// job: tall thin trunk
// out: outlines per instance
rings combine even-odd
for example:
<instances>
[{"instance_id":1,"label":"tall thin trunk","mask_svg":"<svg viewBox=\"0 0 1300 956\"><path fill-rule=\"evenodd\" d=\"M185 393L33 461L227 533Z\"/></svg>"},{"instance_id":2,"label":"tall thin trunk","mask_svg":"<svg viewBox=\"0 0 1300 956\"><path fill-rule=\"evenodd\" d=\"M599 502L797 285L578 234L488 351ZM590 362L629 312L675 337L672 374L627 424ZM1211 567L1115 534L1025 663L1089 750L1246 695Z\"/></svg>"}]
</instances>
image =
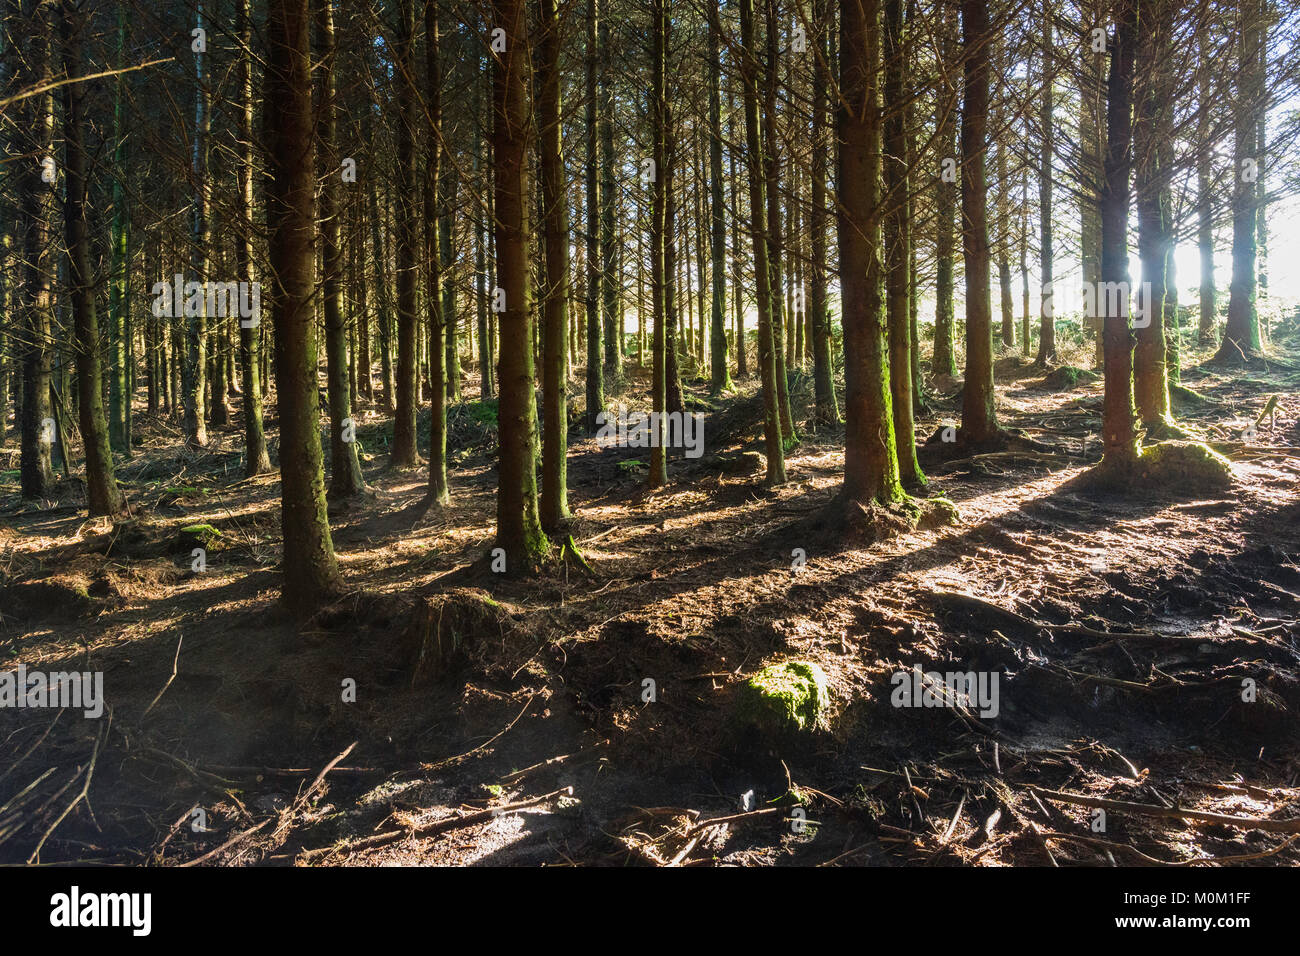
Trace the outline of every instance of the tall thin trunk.
<instances>
[{"instance_id":1,"label":"tall thin trunk","mask_svg":"<svg viewBox=\"0 0 1300 956\"><path fill-rule=\"evenodd\" d=\"M1090 44L1083 60L1081 80L1080 111L1081 167L1079 187L1081 262L1084 287L1088 295L1088 301L1096 305L1101 273L1101 220L1100 205L1105 182L1106 103L1103 76L1107 55ZM1095 365L1100 368L1104 363L1104 317L1094 308L1094 313L1084 316L1085 326L1093 332L1095 345ZM1099 0L1092 0L1091 8L1085 10L1087 28L1105 27L1105 15L1099 8Z\"/></svg>"},{"instance_id":2,"label":"tall thin trunk","mask_svg":"<svg viewBox=\"0 0 1300 956\"><path fill-rule=\"evenodd\" d=\"M504 31L505 50L494 52L494 112L493 137L497 284L505 296L505 309L499 313L499 466L496 546L505 551L508 570L528 568L548 551L550 545L539 523L535 452L536 412L533 336L530 284L531 260L529 214L530 191L527 164L528 147L533 134L526 69L530 59L524 0L493 0L494 26Z\"/></svg>"},{"instance_id":3,"label":"tall thin trunk","mask_svg":"<svg viewBox=\"0 0 1300 956\"><path fill-rule=\"evenodd\" d=\"M209 239L207 162L209 119L209 94L204 67L205 52L195 51L194 56L195 82L195 123L191 172L195 192L192 216L189 289L192 283L202 289L202 284L208 282L208 259ZM207 445L205 394L207 355L207 329L205 296L199 295L196 309L186 302L186 357L182 369L185 405L184 431L187 448L201 448ZM199 0L196 17L198 28L203 28L203 3Z\"/></svg>"},{"instance_id":4,"label":"tall thin trunk","mask_svg":"<svg viewBox=\"0 0 1300 956\"><path fill-rule=\"evenodd\" d=\"M712 0L708 30L709 84L709 175L710 254L712 275L710 311L710 361L711 367L710 394L717 396L733 388L727 361L726 312L726 232L722 154L721 93L720 89L722 66L720 44L719 0Z\"/></svg>"},{"instance_id":5,"label":"tall thin trunk","mask_svg":"<svg viewBox=\"0 0 1300 956\"><path fill-rule=\"evenodd\" d=\"M652 0L652 82L651 99L653 171L651 241L651 293L654 324L652 348L652 413L664 414L667 409L672 344L667 329L670 319L668 314L667 287L671 279L671 269L668 261L666 235L668 188L665 172L668 164L667 147L668 106L666 99L666 55L668 20L665 0ZM667 483L667 451L661 429L651 436L650 464L648 482L651 489Z\"/></svg>"},{"instance_id":6,"label":"tall thin trunk","mask_svg":"<svg viewBox=\"0 0 1300 956\"><path fill-rule=\"evenodd\" d=\"M1135 71L1141 79L1134 128L1134 151L1138 165L1135 180L1137 196L1142 283L1139 299L1139 317L1135 320L1134 385L1136 408L1142 422L1150 428L1168 420L1170 415L1164 312L1167 284L1166 272L1169 249L1169 209L1163 205L1169 190L1168 151L1164 138L1172 132L1166 118L1172 91L1162 75L1169 70L1165 65L1172 8L1165 0L1149 0L1145 7Z\"/></svg>"},{"instance_id":7,"label":"tall thin trunk","mask_svg":"<svg viewBox=\"0 0 1300 956\"><path fill-rule=\"evenodd\" d=\"M588 0L587 12L586 85L586 253L586 429L594 433L598 427L596 419L604 409L603 352L603 331L600 313L601 293L600 228L597 223L601 215L600 147L599 109L602 104L598 98L597 77L599 54L596 46L599 11L598 0Z\"/></svg>"},{"instance_id":8,"label":"tall thin trunk","mask_svg":"<svg viewBox=\"0 0 1300 956\"><path fill-rule=\"evenodd\" d=\"M781 157L776 125L778 109L779 26L776 9L776 0L764 0L766 43L763 130L763 160L766 173L767 239L771 276L773 357L777 390L777 399L783 438L789 440L797 439L788 392L785 352L785 338L788 332L782 301L784 244L781 223Z\"/></svg>"},{"instance_id":9,"label":"tall thin trunk","mask_svg":"<svg viewBox=\"0 0 1300 956\"><path fill-rule=\"evenodd\" d=\"M394 45L397 110L396 191L397 215L396 255L397 331L396 406L390 462L395 467L414 467L419 461L416 430L418 394L417 242L415 127L417 119L413 52L415 25L414 0L399 0L398 27Z\"/></svg>"},{"instance_id":10,"label":"tall thin trunk","mask_svg":"<svg viewBox=\"0 0 1300 956\"><path fill-rule=\"evenodd\" d=\"M102 370L87 215L88 161L84 132L88 124L84 108L85 82L71 82L62 86L65 184L65 237L69 258L70 301L74 328L80 426L85 454L88 509L91 516L112 515L121 510L122 502L116 481L101 388ZM71 0L62 0L61 29L65 75L73 80L83 73L81 49L83 22L76 22L83 15L76 11ZM67 447L60 449L67 462Z\"/></svg>"},{"instance_id":11,"label":"tall thin trunk","mask_svg":"<svg viewBox=\"0 0 1300 956\"><path fill-rule=\"evenodd\" d=\"M1241 38L1235 103L1235 133L1232 202L1232 272L1229 290L1229 310L1223 338L1215 360L1240 362L1257 354L1262 346L1257 308L1258 212L1257 180L1264 158L1257 155L1259 115L1264 106L1264 79L1262 71L1261 24L1261 5L1259 0L1240 0L1237 31Z\"/></svg>"},{"instance_id":12,"label":"tall thin trunk","mask_svg":"<svg viewBox=\"0 0 1300 956\"><path fill-rule=\"evenodd\" d=\"M966 302L966 359L961 428L963 442L978 446L998 437L993 378L989 248L985 167L989 105L989 45L991 33L987 0L962 0L964 87L965 92L960 133L963 236Z\"/></svg>"},{"instance_id":13,"label":"tall thin trunk","mask_svg":"<svg viewBox=\"0 0 1300 956\"><path fill-rule=\"evenodd\" d=\"M319 96L316 127L320 184L320 236L322 247L322 290L326 346L331 465L330 495L351 496L363 490L364 484L353 433L351 389L348 376L347 327L343 297L343 255L340 239L341 210L339 201L340 163L337 146L337 103L335 78L336 52L332 7L334 0L312 0L320 49Z\"/></svg>"},{"instance_id":14,"label":"tall thin trunk","mask_svg":"<svg viewBox=\"0 0 1300 956\"><path fill-rule=\"evenodd\" d=\"M267 149L266 207L280 430L284 595L285 604L299 616L311 613L342 588L327 518L319 420L316 362L317 342L311 307L315 289L315 235L313 121L308 0L269 0L266 30L268 53L265 80L263 139Z\"/></svg>"},{"instance_id":15,"label":"tall thin trunk","mask_svg":"<svg viewBox=\"0 0 1300 956\"><path fill-rule=\"evenodd\" d=\"M599 97L601 106L599 112L601 181L600 190L600 230L603 339L606 378L617 382L622 377L623 341L621 263L621 245L615 232L617 197L615 187L614 118L616 103L613 85L613 46L610 37L608 17L599 20L598 31L600 56L599 73Z\"/></svg>"},{"instance_id":16,"label":"tall thin trunk","mask_svg":"<svg viewBox=\"0 0 1300 956\"><path fill-rule=\"evenodd\" d=\"M851 501L889 503L903 497L893 430L886 316L881 287L882 273L879 213L881 170L881 122L878 83L880 60L880 0L840 0L840 104L838 109L839 153L838 235L843 313L845 369L845 452L844 493Z\"/></svg>"},{"instance_id":17,"label":"tall thin trunk","mask_svg":"<svg viewBox=\"0 0 1300 956\"><path fill-rule=\"evenodd\" d=\"M829 72L831 17L826 0L814 0L813 11L817 50L813 66L814 72L812 94L812 149L810 231L811 256L810 295L809 302L813 358L816 420L823 424L837 423L839 416L832 372L831 339L831 323L827 292L827 198L826 194L827 158L830 147L828 135L828 92L831 85Z\"/></svg>"},{"instance_id":18,"label":"tall thin trunk","mask_svg":"<svg viewBox=\"0 0 1300 956\"><path fill-rule=\"evenodd\" d=\"M786 479L778 382L777 342L772 329L775 323L767 229L771 223L767 216L765 165L760 138L753 0L740 0L740 14L743 54L741 69L742 75L750 209L758 317L758 361L763 395L766 460L766 484L781 485Z\"/></svg>"},{"instance_id":19,"label":"tall thin trunk","mask_svg":"<svg viewBox=\"0 0 1300 956\"><path fill-rule=\"evenodd\" d=\"M447 219L442 196L442 75L439 0L425 0L424 13L426 40L426 77L425 102L429 123L424 189L425 193L424 224L426 298L429 332L428 350L431 400L428 498L433 504L442 505L450 499L446 462L447 431L446 410L448 401L446 328L447 314L440 292L442 269L447 257L440 245L440 236L435 235L435 227Z\"/></svg>"},{"instance_id":20,"label":"tall thin trunk","mask_svg":"<svg viewBox=\"0 0 1300 956\"><path fill-rule=\"evenodd\" d=\"M487 220L481 213L476 220L475 266L477 303L478 309L480 391L480 400L485 401L495 394L493 353L491 338L491 322L488 298L487 271ZM476 144L474 166L475 172L480 174L487 166L486 157L488 145L485 137L480 136ZM480 85L475 83L475 117L482 116Z\"/></svg>"},{"instance_id":21,"label":"tall thin trunk","mask_svg":"<svg viewBox=\"0 0 1300 956\"><path fill-rule=\"evenodd\" d=\"M53 423L50 394L52 375L51 333L52 319L51 277L53 262L51 236L55 189L54 176L46 177L44 159L52 154L54 130L54 96L50 89L22 101L20 121L14 126L18 154L30 157L19 176L19 221L25 270L21 302L23 318L19 348L22 359L22 385L20 479L22 498L45 498L55 481L52 465ZM18 58L17 88L46 86L51 76L49 31L53 0L37 0L26 25L32 36L24 55ZM19 24L21 16L18 0L10 0L6 9L8 23Z\"/></svg>"},{"instance_id":22,"label":"tall thin trunk","mask_svg":"<svg viewBox=\"0 0 1300 956\"><path fill-rule=\"evenodd\" d=\"M1054 82L1052 12L1051 4L1044 2L1042 65L1043 72L1040 114L1040 126L1042 133L1039 169L1040 252L1039 261L1041 288L1039 345L1035 363L1040 369L1057 360L1054 314L1054 253L1052 219L1053 215L1054 112L1053 86Z\"/></svg>"},{"instance_id":23,"label":"tall thin trunk","mask_svg":"<svg viewBox=\"0 0 1300 956\"><path fill-rule=\"evenodd\" d=\"M936 229L936 300L934 349L930 369L933 376L957 376L954 342L955 311L954 306L954 221L957 199L957 165L956 120L958 105L958 85L954 81L940 98L936 144L939 168L935 191ZM941 32L939 40L941 67L945 69L956 59L955 27L944 17L938 28Z\"/></svg>"},{"instance_id":24,"label":"tall thin trunk","mask_svg":"<svg viewBox=\"0 0 1300 956\"><path fill-rule=\"evenodd\" d=\"M910 300L911 224L909 220L906 113L902 106L906 58L904 40L904 0L884 0L884 102L886 106L883 129L885 208L883 222L883 244L889 350L891 404L900 480L909 485L925 484L925 478L916 457L911 370Z\"/></svg>"},{"instance_id":25,"label":"tall thin trunk","mask_svg":"<svg viewBox=\"0 0 1300 956\"><path fill-rule=\"evenodd\" d=\"M460 361L459 326L456 302L455 257L452 251L453 216L456 205L456 196L458 181L455 167L448 164L442 170L442 188L443 202L438 224L439 252L442 264L442 320L445 331L444 355L446 380L444 389L448 402L460 401L462 373ZM436 291L431 290L430 295L437 295Z\"/></svg>"},{"instance_id":26,"label":"tall thin trunk","mask_svg":"<svg viewBox=\"0 0 1300 956\"><path fill-rule=\"evenodd\" d=\"M1198 156L1197 165L1198 243L1200 269L1198 340L1201 345L1211 344L1214 339L1217 312L1214 249L1215 186L1212 167L1213 151L1203 144ZM1210 89L1210 69L1202 68L1199 72L1197 142L1207 144L1211 118ZM1209 49L1208 31L1202 31L1199 40L1200 59L1202 63L1208 63Z\"/></svg>"},{"instance_id":27,"label":"tall thin trunk","mask_svg":"<svg viewBox=\"0 0 1300 956\"><path fill-rule=\"evenodd\" d=\"M561 35L555 0L538 0L540 40L538 63L538 112L541 184L545 214L543 225L545 240L544 286L542 307L544 348L543 369L543 427L541 525L549 533L558 532L568 516L566 463L567 447L567 414L565 388L565 336L568 319L569 271L569 226L562 140L562 119L560 57ZM597 315L591 314L588 322L599 325ZM598 203L589 204L589 211L594 211Z\"/></svg>"},{"instance_id":28,"label":"tall thin trunk","mask_svg":"<svg viewBox=\"0 0 1300 956\"><path fill-rule=\"evenodd\" d=\"M111 367L109 397L109 436L112 447L130 457L132 451L130 439L131 396L128 327L129 302L128 257L129 214L122 179L126 174L127 142L123 121L125 77L117 77L113 109L114 165L117 172L112 185L112 201L113 215L111 231L112 262L109 296ZM127 17L126 6L119 6L117 17L117 41L116 58L120 68L125 66L124 57Z\"/></svg>"},{"instance_id":29,"label":"tall thin trunk","mask_svg":"<svg viewBox=\"0 0 1300 956\"><path fill-rule=\"evenodd\" d=\"M1104 320L1104 401L1102 426L1103 466L1122 474L1136 466L1138 450L1132 382L1133 335L1129 323L1129 259L1127 238L1131 190L1132 93L1134 78L1140 0L1117 0L1115 33L1111 45L1111 60L1107 89L1107 143L1101 213L1101 282L1109 289L1122 290L1118 295L1095 293L1095 303Z\"/></svg>"}]
</instances>

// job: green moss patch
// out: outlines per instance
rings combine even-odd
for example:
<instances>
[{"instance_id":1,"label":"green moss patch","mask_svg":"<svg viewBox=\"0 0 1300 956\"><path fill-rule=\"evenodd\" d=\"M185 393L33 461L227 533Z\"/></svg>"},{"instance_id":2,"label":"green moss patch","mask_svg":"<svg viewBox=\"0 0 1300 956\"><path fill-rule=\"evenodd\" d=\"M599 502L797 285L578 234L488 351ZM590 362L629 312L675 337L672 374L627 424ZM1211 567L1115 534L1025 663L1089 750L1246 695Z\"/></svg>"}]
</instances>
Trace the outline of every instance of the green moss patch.
<instances>
[{"instance_id":1,"label":"green moss patch","mask_svg":"<svg viewBox=\"0 0 1300 956\"><path fill-rule=\"evenodd\" d=\"M196 548L203 548L207 550L214 550L214 545L219 547L223 534L211 524L196 524L181 528L178 533L176 548L181 551Z\"/></svg>"},{"instance_id":2,"label":"green moss patch","mask_svg":"<svg viewBox=\"0 0 1300 956\"><path fill-rule=\"evenodd\" d=\"M740 723L773 734L786 734L826 729L829 700L826 676L817 664L803 661L787 661L766 667L740 686L736 702L736 717Z\"/></svg>"},{"instance_id":3,"label":"green moss patch","mask_svg":"<svg viewBox=\"0 0 1300 956\"><path fill-rule=\"evenodd\" d=\"M1176 440L1162 442L1145 447L1139 457L1137 480L1153 490L1170 489L1200 491L1222 491L1231 486L1234 477L1231 462L1201 442Z\"/></svg>"}]
</instances>

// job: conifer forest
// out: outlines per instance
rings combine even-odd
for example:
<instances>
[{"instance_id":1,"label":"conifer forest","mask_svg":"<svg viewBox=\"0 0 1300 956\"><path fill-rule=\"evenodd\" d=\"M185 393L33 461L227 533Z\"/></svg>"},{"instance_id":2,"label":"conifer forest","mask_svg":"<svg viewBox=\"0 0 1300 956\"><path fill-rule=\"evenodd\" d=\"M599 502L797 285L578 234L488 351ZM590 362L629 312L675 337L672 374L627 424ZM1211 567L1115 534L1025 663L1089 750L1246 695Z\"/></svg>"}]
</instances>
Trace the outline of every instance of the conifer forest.
<instances>
[{"instance_id":1,"label":"conifer forest","mask_svg":"<svg viewBox=\"0 0 1300 956\"><path fill-rule=\"evenodd\" d=\"M0 0L0 862L52 883L31 919L52 926L119 926L87 874L176 868L583 867L1073 868L1265 871L1300 865L1300 267L1300 4L1293 0ZM1115 895L1103 916L1166 911Z\"/></svg>"}]
</instances>

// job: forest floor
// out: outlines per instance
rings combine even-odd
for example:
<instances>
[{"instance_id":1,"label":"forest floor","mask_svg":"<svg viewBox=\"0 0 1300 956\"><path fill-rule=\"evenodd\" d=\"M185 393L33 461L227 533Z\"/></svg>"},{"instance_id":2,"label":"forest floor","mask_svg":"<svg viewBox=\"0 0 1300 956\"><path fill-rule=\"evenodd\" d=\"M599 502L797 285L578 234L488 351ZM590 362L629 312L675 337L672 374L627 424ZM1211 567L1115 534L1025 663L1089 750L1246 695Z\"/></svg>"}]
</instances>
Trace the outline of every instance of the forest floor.
<instances>
[{"instance_id":1,"label":"forest floor","mask_svg":"<svg viewBox=\"0 0 1300 956\"><path fill-rule=\"evenodd\" d=\"M82 486L64 482L57 500L24 503L18 496L16 438L0 454L0 668L102 671L108 708L98 721L74 711L0 709L0 861L184 864L980 865L1300 864L1300 342L1275 344L1274 360L1247 370L1210 367L1187 355L1177 416L1234 461L1235 486L1209 497L1148 486L1123 496L1081 492L1069 483L1099 456L1100 381L1055 388L1013 352L998 358L998 415L1054 451L1000 453L944 462L926 445L930 489L956 504L960 523L871 543L807 530L841 484L844 429L802 430L782 488L762 487L756 383L747 382L705 414L705 458L672 460L670 486L647 494L643 450L601 447L572 424L568 473L573 534L593 573L572 563L520 580L483 569L495 522L495 429L489 407L467 400L450 411L451 505L429 509L423 472L387 468L384 415L360 411L367 495L331 505L331 526L348 593L300 627L279 610L279 475L241 480L240 429L212 430L212 448L186 453L174 422L140 412L136 453L118 469L134 515L128 521L86 520ZM788 739L757 737L734 719L736 690L763 666L786 659L816 662L828 676L829 726ZM1001 682L997 717L951 707L893 707L891 674L923 670L997 672ZM922 440L959 415L951 384L919 417ZM456 644L448 672L431 676L419 657L430 635ZM192 567L195 524L213 525L204 571ZM645 407L645 377L632 364L622 400ZM809 420L807 380L795 377L796 419ZM1277 416L1242 437L1274 394ZM707 402L704 383L687 383L694 401ZM266 413L275 458L274 405Z\"/></svg>"}]
</instances>

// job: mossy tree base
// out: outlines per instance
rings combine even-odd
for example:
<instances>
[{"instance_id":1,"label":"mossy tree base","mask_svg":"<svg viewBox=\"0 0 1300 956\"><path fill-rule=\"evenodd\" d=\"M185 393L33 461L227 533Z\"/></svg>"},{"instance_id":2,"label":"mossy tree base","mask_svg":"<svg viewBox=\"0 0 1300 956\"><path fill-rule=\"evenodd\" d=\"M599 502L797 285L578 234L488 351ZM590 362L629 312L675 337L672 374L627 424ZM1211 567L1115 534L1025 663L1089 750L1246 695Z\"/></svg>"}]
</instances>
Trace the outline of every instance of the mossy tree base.
<instances>
[{"instance_id":1,"label":"mossy tree base","mask_svg":"<svg viewBox=\"0 0 1300 956\"><path fill-rule=\"evenodd\" d=\"M822 510L783 533L783 537L800 536L810 539L819 537L852 542L856 544L873 544L916 530L928 530L960 523L960 516L954 504L946 498L921 498L903 494L886 505L876 501L864 502L841 492Z\"/></svg>"},{"instance_id":2,"label":"mossy tree base","mask_svg":"<svg viewBox=\"0 0 1300 956\"><path fill-rule=\"evenodd\" d=\"M1172 440L1188 442L1194 442L1202 440L1200 436L1190 429L1182 426L1169 417L1164 417L1142 424L1145 431L1144 442L1148 444Z\"/></svg>"},{"instance_id":3,"label":"mossy tree base","mask_svg":"<svg viewBox=\"0 0 1300 956\"><path fill-rule=\"evenodd\" d=\"M1147 446L1132 460L1104 460L1071 483L1077 490L1100 491L1119 494L1171 492L1184 496L1219 494L1231 488L1235 479L1231 463L1204 443L1192 441L1170 440Z\"/></svg>"}]
</instances>

